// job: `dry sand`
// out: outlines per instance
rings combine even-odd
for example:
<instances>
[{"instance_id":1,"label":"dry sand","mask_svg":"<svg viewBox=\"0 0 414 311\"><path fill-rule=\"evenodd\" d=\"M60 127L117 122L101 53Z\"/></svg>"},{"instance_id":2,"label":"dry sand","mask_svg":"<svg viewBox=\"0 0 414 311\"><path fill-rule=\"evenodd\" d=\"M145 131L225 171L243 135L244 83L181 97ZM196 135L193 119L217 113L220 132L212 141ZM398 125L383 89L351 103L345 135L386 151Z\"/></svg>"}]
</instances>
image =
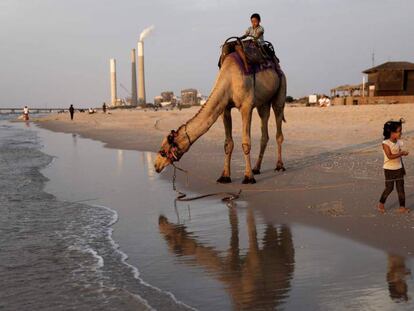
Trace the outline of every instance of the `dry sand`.
<instances>
[{"instance_id":1,"label":"dry sand","mask_svg":"<svg viewBox=\"0 0 414 311\"><path fill-rule=\"evenodd\" d=\"M224 131L220 118L205 136L199 139L178 164L189 172L190 184L186 185L183 173L179 179L179 188L202 193L217 191L234 191L243 190L241 199L247 201L249 205L261 211L268 220L280 223L301 223L321 228L384 250L407 256L414 255L414 239L410 238L414 231L414 213L402 216L395 211L398 206L396 193L391 193L386 206L388 212L384 215L378 214L375 208L383 188L381 138L383 122L402 117L406 120L403 137L407 151L411 150L414 142L414 109L410 104L403 105L341 106L326 108L289 107L284 110L287 121L283 128L285 139L283 154L287 171L282 173L273 171L276 162L275 127L274 117L270 122L270 141L265 156L261 175L256 176L257 185L241 185L245 163L241 156L240 115L237 110L233 111L233 123L235 147L232 165L232 185L222 185L214 183L222 172ZM170 130L178 127L197 112L197 107L180 111L113 111L109 114L98 114L75 113L75 120L71 121L68 114L56 114L37 120L39 126L53 131L76 133L84 137L102 141L110 148L151 151L156 152L162 139ZM406 186L407 207L414 209L414 162L412 154L404 160L407 169ZM257 157L260 138L260 120L255 112L252 129L252 160ZM163 175L170 179L172 170L168 169Z\"/></svg>"}]
</instances>

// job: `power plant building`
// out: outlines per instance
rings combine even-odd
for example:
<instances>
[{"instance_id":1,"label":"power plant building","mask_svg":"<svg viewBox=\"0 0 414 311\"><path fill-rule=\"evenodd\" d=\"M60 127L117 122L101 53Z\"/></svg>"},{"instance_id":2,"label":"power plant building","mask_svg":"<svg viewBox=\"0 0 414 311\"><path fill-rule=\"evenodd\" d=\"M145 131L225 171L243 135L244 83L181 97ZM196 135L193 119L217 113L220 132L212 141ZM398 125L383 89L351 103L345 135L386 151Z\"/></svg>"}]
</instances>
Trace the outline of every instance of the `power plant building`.
<instances>
[{"instance_id":1,"label":"power plant building","mask_svg":"<svg viewBox=\"0 0 414 311\"><path fill-rule=\"evenodd\" d=\"M199 105L198 92L196 89L185 89L181 91L181 105L188 106L190 106Z\"/></svg>"}]
</instances>

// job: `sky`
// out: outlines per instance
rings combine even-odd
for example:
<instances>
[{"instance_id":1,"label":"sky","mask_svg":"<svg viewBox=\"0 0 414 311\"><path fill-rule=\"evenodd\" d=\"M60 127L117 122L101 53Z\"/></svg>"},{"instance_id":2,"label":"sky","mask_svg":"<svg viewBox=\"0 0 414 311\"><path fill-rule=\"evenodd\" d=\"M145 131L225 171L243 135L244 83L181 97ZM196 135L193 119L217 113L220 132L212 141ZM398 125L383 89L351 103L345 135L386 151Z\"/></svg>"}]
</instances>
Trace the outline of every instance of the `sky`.
<instances>
[{"instance_id":1,"label":"sky","mask_svg":"<svg viewBox=\"0 0 414 311\"><path fill-rule=\"evenodd\" d=\"M408 0L185 0L0 0L0 107L68 107L71 103L76 107L99 106L110 98L109 59L115 58L117 63L118 97L123 98L129 95L119 84L131 89L130 52L136 45L141 31L152 24L156 28L145 40L145 62L147 101L152 102L154 96L165 90L172 90L178 95L181 89L195 88L205 95L209 94L218 71L217 64L222 42L230 36L241 35L250 24L250 14L257 12L262 16L262 25L265 29L265 39L272 42L288 79L288 95L299 97L314 93L328 93L332 87L344 84L361 83L362 71L372 66L372 52L375 52L375 65L388 61L414 61L414 24L412 20L414 1Z\"/></svg>"}]
</instances>

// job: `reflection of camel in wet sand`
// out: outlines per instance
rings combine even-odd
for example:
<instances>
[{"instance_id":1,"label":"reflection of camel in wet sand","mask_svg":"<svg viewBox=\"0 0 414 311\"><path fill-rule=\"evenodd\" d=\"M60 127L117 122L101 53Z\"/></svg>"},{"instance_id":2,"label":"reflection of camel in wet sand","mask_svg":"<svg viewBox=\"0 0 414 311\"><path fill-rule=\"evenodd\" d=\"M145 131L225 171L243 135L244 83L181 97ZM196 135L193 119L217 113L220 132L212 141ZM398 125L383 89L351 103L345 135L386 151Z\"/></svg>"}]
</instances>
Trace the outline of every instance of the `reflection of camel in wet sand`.
<instances>
[{"instance_id":1,"label":"reflection of camel in wet sand","mask_svg":"<svg viewBox=\"0 0 414 311\"><path fill-rule=\"evenodd\" d=\"M411 274L410 270L406 268L405 261L403 257L395 255L388 255L388 264L387 281L389 290L390 298L398 302L401 301L408 301L407 289L406 276Z\"/></svg>"},{"instance_id":2,"label":"reflection of camel in wet sand","mask_svg":"<svg viewBox=\"0 0 414 311\"><path fill-rule=\"evenodd\" d=\"M235 308L248 310L257 309L273 309L284 301L290 288L290 281L293 275L294 267L294 249L290 230L286 225L276 229L273 225L267 225L264 233L262 250L259 247L254 216L252 210L248 211L247 219L249 240L249 246L246 254L241 256L239 248L238 219L234 208L230 208L229 212L231 229L230 247L226 256L213 248L202 244L183 226L170 223L165 216L159 216L159 228L173 253L179 256L187 256L186 262L190 261L206 269L224 285L230 294Z\"/></svg>"}]
</instances>

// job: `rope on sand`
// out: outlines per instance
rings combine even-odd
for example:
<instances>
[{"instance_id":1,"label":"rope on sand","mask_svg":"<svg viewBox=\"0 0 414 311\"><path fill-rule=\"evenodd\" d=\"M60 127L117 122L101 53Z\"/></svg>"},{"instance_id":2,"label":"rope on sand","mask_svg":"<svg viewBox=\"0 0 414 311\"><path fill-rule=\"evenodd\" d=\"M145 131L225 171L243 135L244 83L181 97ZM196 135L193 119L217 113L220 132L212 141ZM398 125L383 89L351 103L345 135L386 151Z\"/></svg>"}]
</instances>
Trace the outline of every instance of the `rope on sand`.
<instances>
[{"instance_id":1,"label":"rope on sand","mask_svg":"<svg viewBox=\"0 0 414 311\"><path fill-rule=\"evenodd\" d=\"M223 202L229 203L239 198L242 191L241 188L238 193L228 192L218 192L201 195L196 196L192 197L187 197L187 194L184 193L176 189L176 171L178 170L184 172L186 175L187 181L187 185L189 182L189 178L188 180L189 172L174 165L173 164L174 169L173 178L172 177L173 190L178 194L175 200L177 201L184 202L192 201L208 197L217 196L223 196L221 200Z\"/></svg>"},{"instance_id":2,"label":"rope on sand","mask_svg":"<svg viewBox=\"0 0 414 311\"><path fill-rule=\"evenodd\" d=\"M326 185L312 186L298 187L270 188L265 188L253 189L249 188L245 189L241 189L239 188L237 193L233 192L223 191L225 192L217 192L205 194L193 197L187 197L187 194L178 190L177 189L176 184L177 170L183 172L186 177L186 184L189 185L189 177L191 174L190 172L179 167L173 164L174 170L172 180L173 190L178 194L175 201L185 202L192 201L208 197L217 196L224 196L221 200L228 203L237 200L240 196L242 192L258 193L263 192L289 192L302 191L325 190L330 189L341 188L354 185L356 181ZM209 183L213 183L210 179L204 178L200 176L196 176L198 179L203 180ZM366 180L378 182L378 179L372 178L368 178L364 180ZM404 180L404 178L397 178L399 179L386 180L389 181L393 181ZM231 184L227 186L234 188Z\"/></svg>"}]
</instances>

